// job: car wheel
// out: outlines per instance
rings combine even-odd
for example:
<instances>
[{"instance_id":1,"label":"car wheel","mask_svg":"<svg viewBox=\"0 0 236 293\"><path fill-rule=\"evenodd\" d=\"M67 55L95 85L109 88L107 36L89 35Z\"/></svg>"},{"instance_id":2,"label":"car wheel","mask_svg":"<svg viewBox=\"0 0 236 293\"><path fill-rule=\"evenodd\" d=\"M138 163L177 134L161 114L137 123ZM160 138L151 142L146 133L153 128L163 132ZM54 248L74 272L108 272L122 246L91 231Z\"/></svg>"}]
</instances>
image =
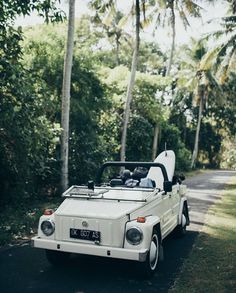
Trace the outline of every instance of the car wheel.
<instances>
[{"instance_id":1,"label":"car wheel","mask_svg":"<svg viewBox=\"0 0 236 293\"><path fill-rule=\"evenodd\" d=\"M186 235L187 229L186 231L187 225L186 209L184 206L182 213L181 219L181 223L176 227L176 231L175 232L177 233L175 233L177 237L182 237Z\"/></svg>"},{"instance_id":2,"label":"car wheel","mask_svg":"<svg viewBox=\"0 0 236 293\"><path fill-rule=\"evenodd\" d=\"M49 250L45 250L46 256L47 259L50 264L55 265L62 265L66 263L69 259L70 257L70 253L59 251Z\"/></svg>"},{"instance_id":3,"label":"car wheel","mask_svg":"<svg viewBox=\"0 0 236 293\"><path fill-rule=\"evenodd\" d=\"M141 269L140 267L143 276L146 277L150 277L154 274L157 269L160 257L160 240L157 232L154 229L152 236L149 251L146 258L145 262L141 263Z\"/></svg>"}]
</instances>

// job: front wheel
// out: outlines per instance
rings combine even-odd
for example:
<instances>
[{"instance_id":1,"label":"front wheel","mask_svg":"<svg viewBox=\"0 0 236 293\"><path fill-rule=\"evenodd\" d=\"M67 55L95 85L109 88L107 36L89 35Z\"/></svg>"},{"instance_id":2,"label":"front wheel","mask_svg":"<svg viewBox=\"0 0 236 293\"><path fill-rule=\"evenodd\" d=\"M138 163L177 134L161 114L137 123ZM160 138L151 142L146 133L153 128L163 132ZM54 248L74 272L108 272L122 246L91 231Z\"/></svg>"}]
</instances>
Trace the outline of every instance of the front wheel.
<instances>
[{"instance_id":1,"label":"front wheel","mask_svg":"<svg viewBox=\"0 0 236 293\"><path fill-rule=\"evenodd\" d=\"M146 258L145 262L141 263L140 262L141 266L142 275L146 277L150 277L154 274L157 269L160 258L160 247L161 249L160 240L158 234L154 229L152 236L149 251Z\"/></svg>"},{"instance_id":2,"label":"front wheel","mask_svg":"<svg viewBox=\"0 0 236 293\"><path fill-rule=\"evenodd\" d=\"M63 265L63 264L67 263L70 257L70 253L59 251L49 250L45 250L46 256L47 259L50 264L57 266Z\"/></svg>"},{"instance_id":3,"label":"front wheel","mask_svg":"<svg viewBox=\"0 0 236 293\"><path fill-rule=\"evenodd\" d=\"M182 237L186 235L187 229L186 231L187 225L187 215L186 208L184 207L182 212L181 219L181 223L176 227L175 234L178 237Z\"/></svg>"}]
</instances>

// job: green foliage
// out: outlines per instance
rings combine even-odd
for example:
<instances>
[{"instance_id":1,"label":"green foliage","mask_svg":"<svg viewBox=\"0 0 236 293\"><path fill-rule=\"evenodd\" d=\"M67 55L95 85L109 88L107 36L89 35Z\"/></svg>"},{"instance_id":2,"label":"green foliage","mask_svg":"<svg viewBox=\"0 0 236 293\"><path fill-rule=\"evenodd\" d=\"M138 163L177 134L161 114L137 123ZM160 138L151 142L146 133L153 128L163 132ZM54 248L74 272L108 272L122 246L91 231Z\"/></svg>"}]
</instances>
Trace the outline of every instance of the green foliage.
<instances>
[{"instance_id":1,"label":"green foliage","mask_svg":"<svg viewBox=\"0 0 236 293\"><path fill-rule=\"evenodd\" d=\"M134 95L132 107L134 112L144 117L153 125L160 122L164 119L164 113L165 111L163 105L157 100L156 95L157 92L162 90L170 84L170 78L166 77L162 77L161 75L153 75L145 73L137 73L136 82L133 95Z\"/></svg>"},{"instance_id":2,"label":"green foliage","mask_svg":"<svg viewBox=\"0 0 236 293\"><path fill-rule=\"evenodd\" d=\"M0 29L3 29L5 25L13 24L15 18L19 15L29 15L33 11L37 11L38 15L44 18L46 22L55 22L62 21L65 17L65 13L56 7L56 4L60 2L59 0L42 0L44 1L36 0L2 0L0 3Z\"/></svg>"},{"instance_id":3,"label":"green foliage","mask_svg":"<svg viewBox=\"0 0 236 293\"><path fill-rule=\"evenodd\" d=\"M188 171L190 168L191 152L187 149L186 148L180 138L180 133L179 129L175 126L167 123L164 123L162 127L161 137L160 152L165 150L165 142L168 150L169 149L170 149L174 151L176 156L176 171Z\"/></svg>"},{"instance_id":4,"label":"green foliage","mask_svg":"<svg viewBox=\"0 0 236 293\"><path fill-rule=\"evenodd\" d=\"M97 58L92 55L90 58L84 48L75 52L73 61L71 95L70 128L69 172L70 184L86 183L89 178L94 178L98 168L104 158L109 157L109 149L105 146L106 142L104 138L104 133L105 127L101 129L99 126L102 114L107 110L111 103L104 93L104 88L97 76L93 60ZM29 41L25 42L25 58L27 66L38 73L38 84L45 87L51 97L53 102L50 108L48 106L47 118L53 123L60 122L60 110L62 77L63 65L65 24L56 28L43 25L38 27L36 31L30 29L26 33L30 35ZM59 157L57 156L53 158L58 161ZM56 148L60 148L59 141Z\"/></svg>"},{"instance_id":5,"label":"green foliage","mask_svg":"<svg viewBox=\"0 0 236 293\"><path fill-rule=\"evenodd\" d=\"M55 148L55 142L60 132L57 124L48 122L44 112L48 105L41 88L34 89L35 79L22 66L14 61L14 73L11 74L8 79L1 79L0 106L1 110L0 123L0 135L2 143L0 147L0 168L2 199L6 196L5 200L11 200L11 195L10 190L12 190L12 196L15 197L14 192L23 187L25 192L36 192L41 180L45 181L48 176L53 172L49 166L54 162L53 155Z\"/></svg>"},{"instance_id":6,"label":"green foliage","mask_svg":"<svg viewBox=\"0 0 236 293\"><path fill-rule=\"evenodd\" d=\"M151 160L152 147L153 131L154 131L153 127L157 122L161 123L164 119L164 111L160 103L156 98L156 92L162 90L169 84L170 80L169 78L165 78L160 75L153 75L146 73L137 72L137 76L133 94L133 101L131 107L132 111L131 120L128 128L127 147L127 155L126 153L127 160ZM119 149L120 133L123 109L124 109L124 98L126 93L129 71L127 67L123 66L119 66L112 69L103 67L99 72L100 77L102 77L102 81L108 86L107 91L107 95L111 97L113 106L112 111L112 115L115 127L116 131L116 135L113 130L112 132L114 151L118 151ZM114 158L118 159L118 152ZM117 142L114 142L114 137Z\"/></svg>"},{"instance_id":7,"label":"green foliage","mask_svg":"<svg viewBox=\"0 0 236 293\"><path fill-rule=\"evenodd\" d=\"M236 170L236 142L235 137L230 140L226 137L223 141L222 143L223 147L222 146L221 153L222 159L220 163L220 167L225 169L229 169Z\"/></svg>"},{"instance_id":8,"label":"green foliage","mask_svg":"<svg viewBox=\"0 0 236 293\"><path fill-rule=\"evenodd\" d=\"M74 65L77 69L72 76L71 106L70 127L71 134L70 159L70 174L72 182L77 183L86 183L90 177L94 178L97 171L97 167L107 155L103 145L101 144L103 135L102 129L99 129L99 123L101 118L102 112L106 111L110 104L109 100L105 99L103 88L95 73L91 71L92 67L86 68L85 65L85 59L82 64L79 60L74 60Z\"/></svg>"},{"instance_id":9,"label":"green foliage","mask_svg":"<svg viewBox=\"0 0 236 293\"><path fill-rule=\"evenodd\" d=\"M219 154L221 147L222 137L217 131L216 127L214 127L209 123L204 123L201 130L200 137L200 141L199 146L201 150L202 160L207 165L212 168L219 168L219 164L220 158Z\"/></svg>"},{"instance_id":10,"label":"green foliage","mask_svg":"<svg viewBox=\"0 0 236 293\"><path fill-rule=\"evenodd\" d=\"M141 116L133 115L130 120L129 129L128 127L127 144L126 159L130 161L151 161L152 146L153 132L153 128L151 124L144 118Z\"/></svg>"},{"instance_id":11,"label":"green foliage","mask_svg":"<svg viewBox=\"0 0 236 293\"><path fill-rule=\"evenodd\" d=\"M61 20L62 14L57 10L55 5L56 1L4 1L0 2L0 109L1 113L0 118L0 136L1 140L0 149L0 184L1 194L0 203L10 202L15 199L20 195L22 200L28 197L30 192L36 192L41 181L45 179L52 171L50 165L53 161L51 156L54 150L54 141L58 134L57 125L49 122L46 118L44 113L47 103L44 95L47 94L41 86L36 86L36 79L30 70L26 70L22 63L22 50L20 42L22 41L22 30L13 28L15 17L20 14L25 15L35 10L48 20Z\"/></svg>"},{"instance_id":12,"label":"green foliage","mask_svg":"<svg viewBox=\"0 0 236 293\"><path fill-rule=\"evenodd\" d=\"M236 133L236 118L235 114L236 108L235 100L236 82L236 74L232 72L229 76L226 83L222 86L224 94L222 101L223 100L221 104L211 103L211 108L210 106L207 110L207 116L210 117L214 117L218 130L222 129L227 132L229 136L234 136Z\"/></svg>"}]
</instances>

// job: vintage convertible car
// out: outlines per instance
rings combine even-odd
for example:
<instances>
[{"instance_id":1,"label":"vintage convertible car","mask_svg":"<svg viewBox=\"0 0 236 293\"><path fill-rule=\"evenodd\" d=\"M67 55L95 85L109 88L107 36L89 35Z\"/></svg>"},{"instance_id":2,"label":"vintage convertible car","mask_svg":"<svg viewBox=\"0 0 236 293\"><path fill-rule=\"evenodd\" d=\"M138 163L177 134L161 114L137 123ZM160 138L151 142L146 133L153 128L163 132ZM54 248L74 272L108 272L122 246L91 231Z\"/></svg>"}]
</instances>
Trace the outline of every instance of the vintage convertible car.
<instances>
[{"instance_id":1,"label":"vintage convertible car","mask_svg":"<svg viewBox=\"0 0 236 293\"><path fill-rule=\"evenodd\" d=\"M179 235L184 235L189 224L189 217L186 193L186 186L182 184L182 177L174 176L175 156L174 152L169 150L161 153L154 162L106 162L99 171L96 183L89 181L87 186L72 186L63 193L64 200L56 211L46 210L39 220L38 235L32 238L32 245L37 248L42 248L46 250L46 255L50 263L57 264L69 258L71 253L131 260L136 261L146 275L150 275L154 273L160 260L163 256L162 240L173 231Z\"/></svg>"}]
</instances>

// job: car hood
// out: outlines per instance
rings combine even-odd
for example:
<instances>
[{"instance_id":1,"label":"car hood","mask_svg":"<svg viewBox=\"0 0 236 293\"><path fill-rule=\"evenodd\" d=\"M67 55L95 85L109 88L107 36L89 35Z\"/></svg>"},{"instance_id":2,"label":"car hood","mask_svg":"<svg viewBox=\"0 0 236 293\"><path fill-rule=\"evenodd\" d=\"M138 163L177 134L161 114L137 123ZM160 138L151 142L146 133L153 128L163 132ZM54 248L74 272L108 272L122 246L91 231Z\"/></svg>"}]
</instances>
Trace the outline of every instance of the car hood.
<instances>
[{"instance_id":1,"label":"car hood","mask_svg":"<svg viewBox=\"0 0 236 293\"><path fill-rule=\"evenodd\" d=\"M145 203L142 202L135 202L127 201L109 200L100 198L94 199L95 198L90 199L86 198L66 198L60 206L55 212L56 216L66 216L87 218L110 219L118 219L134 211L140 207Z\"/></svg>"}]
</instances>

